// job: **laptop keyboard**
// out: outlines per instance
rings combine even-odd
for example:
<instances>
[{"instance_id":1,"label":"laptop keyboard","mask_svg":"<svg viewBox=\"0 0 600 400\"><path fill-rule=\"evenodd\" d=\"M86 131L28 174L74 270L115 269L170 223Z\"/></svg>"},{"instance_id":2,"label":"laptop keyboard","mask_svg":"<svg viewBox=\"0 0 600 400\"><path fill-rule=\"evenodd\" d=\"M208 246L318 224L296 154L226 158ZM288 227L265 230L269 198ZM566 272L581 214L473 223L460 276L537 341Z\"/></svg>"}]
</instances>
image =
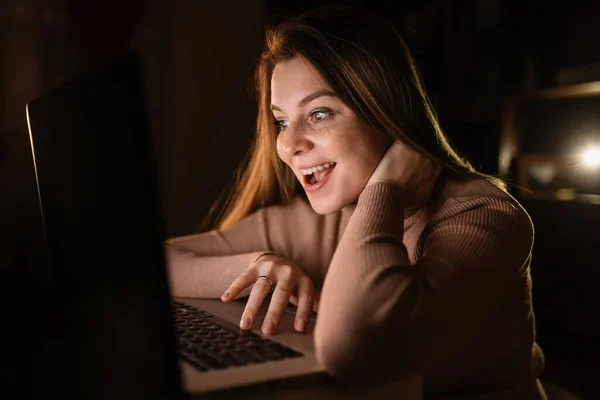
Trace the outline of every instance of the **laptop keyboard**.
<instances>
[{"instance_id":1,"label":"laptop keyboard","mask_svg":"<svg viewBox=\"0 0 600 400\"><path fill-rule=\"evenodd\" d=\"M179 355L200 371L216 370L252 364L298 357L302 356L302 354L279 343L249 331L244 330L205 311L176 301L173 305L173 314Z\"/></svg>"}]
</instances>

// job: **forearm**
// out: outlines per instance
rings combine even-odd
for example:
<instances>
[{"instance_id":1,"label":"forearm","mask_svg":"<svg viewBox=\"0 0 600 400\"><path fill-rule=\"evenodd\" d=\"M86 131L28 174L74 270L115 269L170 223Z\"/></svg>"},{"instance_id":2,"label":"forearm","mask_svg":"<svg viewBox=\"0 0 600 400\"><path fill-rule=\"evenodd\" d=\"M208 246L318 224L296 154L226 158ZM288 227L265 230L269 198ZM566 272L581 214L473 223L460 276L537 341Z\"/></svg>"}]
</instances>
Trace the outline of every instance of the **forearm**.
<instances>
[{"instance_id":1,"label":"forearm","mask_svg":"<svg viewBox=\"0 0 600 400\"><path fill-rule=\"evenodd\" d=\"M360 366L373 365L387 356L393 358L403 345L404 358L396 362L412 367L417 367L422 348L419 323L414 318L418 313L421 285L416 269L409 261L403 242L404 226L404 213L400 197L389 188L382 185L363 193L330 265L324 284L315 339L320 355L333 373L348 378L356 373L377 375L381 369L370 367L366 369ZM402 366L398 364L398 371L403 370ZM408 373L415 372L407 370L401 372ZM346 367L355 370L345 371Z\"/></svg>"},{"instance_id":2,"label":"forearm","mask_svg":"<svg viewBox=\"0 0 600 400\"><path fill-rule=\"evenodd\" d=\"M207 298L220 298L223 293L239 275L243 273L257 258L266 252L256 252L224 256L199 256L191 251L182 249L175 244L166 243L165 252L172 295L176 297ZM250 288L240 293L239 297L247 296Z\"/></svg>"}]
</instances>

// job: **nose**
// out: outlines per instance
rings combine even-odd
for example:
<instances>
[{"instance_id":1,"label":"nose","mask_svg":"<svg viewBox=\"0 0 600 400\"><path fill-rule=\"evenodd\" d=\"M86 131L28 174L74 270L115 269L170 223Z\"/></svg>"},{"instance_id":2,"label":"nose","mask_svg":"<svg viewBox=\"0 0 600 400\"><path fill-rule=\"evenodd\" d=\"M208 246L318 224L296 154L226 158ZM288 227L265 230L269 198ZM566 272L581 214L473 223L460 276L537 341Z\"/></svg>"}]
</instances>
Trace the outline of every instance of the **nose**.
<instances>
[{"instance_id":1,"label":"nose","mask_svg":"<svg viewBox=\"0 0 600 400\"><path fill-rule=\"evenodd\" d=\"M281 141L281 148L284 154L289 157L292 157L302 153L308 151L314 147L314 145L312 141L305 131L305 130L300 127L294 128L291 126L280 133L279 138Z\"/></svg>"}]
</instances>

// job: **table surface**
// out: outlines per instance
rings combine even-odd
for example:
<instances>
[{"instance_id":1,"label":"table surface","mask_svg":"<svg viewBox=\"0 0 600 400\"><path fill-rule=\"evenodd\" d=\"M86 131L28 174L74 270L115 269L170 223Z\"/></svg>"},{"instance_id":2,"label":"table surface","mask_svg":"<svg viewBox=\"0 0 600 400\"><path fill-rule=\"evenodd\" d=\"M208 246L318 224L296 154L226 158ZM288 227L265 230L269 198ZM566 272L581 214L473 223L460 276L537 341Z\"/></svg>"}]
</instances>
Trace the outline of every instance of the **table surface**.
<instances>
[{"instance_id":1,"label":"table surface","mask_svg":"<svg viewBox=\"0 0 600 400\"><path fill-rule=\"evenodd\" d=\"M192 396L191 399L207 399L211 400L234 399L238 400L261 399L301 400L312 399L363 399L367 398L388 399L406 399L417 400L422 399L422 380L420 375L406 378L387 384L379 383L371 386L349 387L338 382L333 378L325 374L316 374L310 376L266 383L258 385L211 393L200 396Z\"/></svg>"}]
</instances>

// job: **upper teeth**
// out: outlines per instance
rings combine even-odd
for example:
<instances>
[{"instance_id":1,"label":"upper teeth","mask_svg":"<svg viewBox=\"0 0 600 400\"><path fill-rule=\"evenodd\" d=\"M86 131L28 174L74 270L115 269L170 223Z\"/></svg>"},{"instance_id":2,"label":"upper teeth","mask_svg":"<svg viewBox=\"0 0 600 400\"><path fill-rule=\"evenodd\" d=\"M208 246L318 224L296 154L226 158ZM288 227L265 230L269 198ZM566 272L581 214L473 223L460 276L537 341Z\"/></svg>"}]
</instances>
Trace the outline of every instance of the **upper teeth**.
<instances>
[{"instance_id":1,"label":"upper teeth","mask_svg":"<svg viewBox=\"0 0 600 400\"><path fill-rule=\"evenodd\" d=\"M318 171L321 171L327 168L331 167L335 165L335 162L330 162L318 166L307 169L301 170L302 174L305 175L309 175L314 173Z\"/></svg>"}]
</instances>

